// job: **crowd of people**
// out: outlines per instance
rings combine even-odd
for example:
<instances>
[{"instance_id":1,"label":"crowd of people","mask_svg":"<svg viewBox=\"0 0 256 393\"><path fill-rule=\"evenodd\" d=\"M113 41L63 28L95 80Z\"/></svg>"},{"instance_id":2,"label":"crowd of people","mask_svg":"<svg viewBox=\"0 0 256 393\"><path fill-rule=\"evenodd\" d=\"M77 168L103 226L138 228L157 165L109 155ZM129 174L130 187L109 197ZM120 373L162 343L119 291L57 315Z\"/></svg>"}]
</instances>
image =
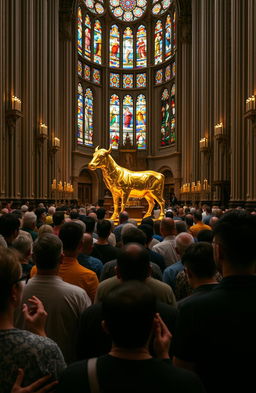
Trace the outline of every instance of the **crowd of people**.
<instances>
[{"instance_id":1,"label":"crowd of people","mask_svg":"<svg viewBox=\"0 0 256 393\"><path fill-rule=\"evenodd\" d=\"M166 211L163 220L157 220L157 209L153 216L134 221L126 211L121 212L117 223L111 221L106 210L99 206L73 206L49 204L5 204L0 209L0 393L56 392L60 393L127 392L141 393L184 392L250 392L254 383L256 343L256 268L256 211L250 212L242 208L224 210L217 206L180 206L175 202Z\"/></svg>"}]
</instances>

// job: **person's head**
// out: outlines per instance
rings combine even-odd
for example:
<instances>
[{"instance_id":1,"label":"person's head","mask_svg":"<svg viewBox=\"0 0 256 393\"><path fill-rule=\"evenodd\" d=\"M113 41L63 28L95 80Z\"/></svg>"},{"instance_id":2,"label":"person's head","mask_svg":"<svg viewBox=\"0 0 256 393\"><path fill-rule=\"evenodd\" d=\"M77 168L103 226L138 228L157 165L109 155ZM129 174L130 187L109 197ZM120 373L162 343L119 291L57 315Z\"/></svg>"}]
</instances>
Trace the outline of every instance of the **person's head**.
<instances>
[{"instance_id":1,"label":"person's head","mask_svg":"<svg viewBox=\"0 0 256 393\"><path fill-rule=\"evenodd\" d=\"M88 217L89 217L93 218L96 223L97 221L97 217L96 212L92 211L88 213Z\"/></svg>"},{"instance_id":2,"label":"person's head","mask_svg":"<svg viewBox=\"0 0 256 393\"><path fill-rule=\"evenodd\" d=\"M209 225L213 230L215 226L215 225L219 219L219 217L213 216L210 218Z\"/></svg>"},{"instance_id":3,"label":"person's head","mask_svg":"<svg viewBox=\"0 0 256 393\"><path fill-rule=\"evenodd\" d=\"M83 236L83 240L82 253L86 255L90 255L93 249L93 239L90 233L84 233Z\"/></svg>"},{"instance_id":4,"label":"person's head","mask_svg":"<svg viewBox=\"0 0 256 393\"><path fill-rule=\"evenodd\" d=\"M153 236L153 227L150 225L146 224L142 224L137 228L143 231L146 236L146 242L147 246L152 240Z\"/></svg>"},{"instance_id":5,"label":"person's head","mask_svg":"<svg viewBox=\"0 0 256 393\"><path fill-rule=\"evenodd\" d=\"M98 208L96 212L97 218L98 220L102 220L104 219L106 214L106 210L102 207Z\"/></svg>"},{"instance_id":6,"label":"person's head","mask_svg":"<svg viewBox=\"0 0 256 393\"><path fill-rule=\"evenodd\" d=\"M244 211L238 210L233 210L222 215L220 219L217 221L213 230L214 240L213 238L214 254L215 260L220 270L224 273L223 268L232 272L238 272L238 274L247 274L255 269L256 259L255 247L256 241L256 216L250 214Z\"/></svg>"},{"instance_id":7,"label":"person's head","mask_svg":"<svg viewBox=\"0 0 256 393\"><path fill-rule=\"evenodd\" d=\"M147 217L142 219L141 224L145 225L144 224L151 226L153 229L154 224L154 220L150 217Z\"/></svg>"},{"instance_id":8,"label":"person's head","mask_svg":"<svg viewBox=\"0 0 256 393\"><path fill-rule=\"evenodd\" d=\"M57 269L61 261L62 253L62 241L56 235L47 233L42 236L38 237L34 243L33 248L33 260L37 267L38 272L43 271L53 270L53 271Z\"/></svg>"},{"instance_id":9,"label":"person's head","mask_svg":"<svg viewBox=\"0 0 256 393\"><path fill-rule=\"evenodd\" d=\"M52 226L47 224L43 224L43 226L42 224L38 230L38 236L41 236L45 234L46 233L53 233L53 228Z\"/></svg>"},{"instance_id":10,"label":"person's head","mask_svg":"<svg viewBox=\"0 0 256 393\"><path fill-rule=\"evenodd\" d=\"M128 213L125 211L124 211L120 213L119 216L119 223L122 224L128 221L129 217Z\"/></svg>"},{"instance_id":11,"label":"person's head","mask_svg":"<svg viewBox=\"0 0 256 393\"><path fill-rule=\"evenodd\" d=\"M129 280L135 280L144 281L150 274L150 259L149 254L145 248L145 247L140 244L136 243L129 243L123 247L121 252L117 259L117 276L124 281Z\"/></svg>"},{"instance_id":12,"label":"person's head","mask_svg":"<svg viewBox=\"0 0 256 393\"><path fill-rule=\"evenodd\" d=\"M193 217L193 215L191 214L187 214L185 217L185 221L188 229L189 228L193 225L194 222Z\"/></svg>"},{"instance_id":13,"label":"person's head","mask_svg":"<svg viewBox=\"0 0 256 393\"><path fill-rule=\"evenodd\" d=\"M70 254L74 255L78 253L80 250L82 246L83 231L82 226L75 222L70 222L64 223L61 228L59 233L59 237L61 240L63 244L63 248L64 252L65 255Z\"/></svg>"},{"instance_id":14,"label":"person's head","mask_svg":"<svg viewBox=\"0 0 256 393\"><path fill-rule=\"evenodd\" d=\"M28 210L28 206L26 205L22 205L21 208L22 215L24 215Z\"/></svg>"},{"instance_id":15,"label":"person's head","mask_svg":"<svg viewBox=\"0 0 256 393\"><path fill-rule=\"evenodd\" d=\"M31 230L35 229L37 218L34 212L31 212L29 211L25 213L23 217L23 222L22 226L25 228L31 229Z\"/></svg>"},{"instance_id":16,"label":"person's head","mask_svg":"<svg viewBox=\"0 0 256 393\"><path fill-rule=\"evenodd\" d=\"M175 221L175 226L177 235L178 234L183 232L187 232L187 226L185 222L185 221L178 220L180 221Z\"/></svg>"},{"instance_id":17,"label":"person's head","mask_svg":"<svg viewBox=\"0 0 256 393\"><path fill-rule=\"evenodd\" d=\"M78 219L75 219L71 221L78 223L82 228L83 232L83 234L86 230L86 226L84 222L82 220Z\"/></svg>"},{"instance_id":18,"label":"person's head","mask_svg":"<svg viewBox=\"0 0 256 393\"><path fill-rule=\"evenodd\" d=\"M11 244L16 237L18 236L20 224L20 220L14 215L10 213L9 213L0 217L0 233L5 239L7 243L7 244Z\"/></svg>"},{"instance_id":19,"label":"person's head","mask_svg":"<svg viewBox=\"0 0 256 393\"><path fill-rule=\"evenodd\" d=\"M211 244L213 240L213 231L211 230L205 229L198 231L197 238L198 242L207 242Z\"/></svg>"},{"instance_id":20,"label":"person's head","mask_svg":"<svg viewBox=\"0 0 256 393\"><path fill-rule=\"evenodd\" d=\"M48 215L54 216L52 215L55 213L56 209L54 206L50 206L48 210Z\"/></svg>"},{"instance_id":21,"label":"person's head","mask_svg":"<svg viewBox=\"0 0 256 393\"><path fill-rule=\"evenodd\" d=\"M64 212L62 211L56 211L53 215L53 225L55 226L59 226L63 224L64 224L65 219Z\"/></svg>"},{"instance_id":22,"label":"person's head","mask_svg":"<svg viewBox=\"0 0 256 393\"><path fill-rule=\"evenodd\" d=\"M165 216L165 217L169 218L173 218L174 214L173 215L173 211L169 210L167 210Z\"/></svg>"},{"instance_id":23,"label":"person's head","mask_svg":"<svg viewBox=\"0 0 256 393\"><path fill-rule=\"evenodd\" d=\"M107 239L109 236L111 232L112 226L111 228L111 223L107 220L103 220L98 222L97 223L97 233L100 239Z\"/></svg>"},{"instance_id":24,"label":"person's head","mask_svg":"<svg viewBox=\"0 0 256 393\"><path fill-rule=\"evenodd\" d=\"M180 256L181 257L189 246L194 243L194 239L192 235L186 232L181 232L183 233L178 234L175 239L175 249L176 251Z\"/></svg>"},{"instance_id":25,"label":"person's head","mask_svg":"<svg viewBox=\"0 0 256 393\"><path fill-rule=\"evenodd\" d=\"M37 209L36 207L35 213L37 217L37 218L38 223L39 221L43 221L44 222L46 218L46 209L43 207L38 207Z\"/></svg>"},{"instance_id":26,"label":"person's head","mask_svg":"<svg viewBox=\"0 0 256 393\"><path fill-rule=\"evenodd\" d=\"M186 273L189 279L195 280L210 279L214 279L217 271L217 268L213 256L213 247L209 243L203 242L197 242L190 245L185 252L182 257L182 262L185 268Z\"/></svg>"},{"instance_id":27,"label":"person's head","mask_svg":"<svg viewBox=\"0 0 256 393\"><path fill-rule=\"evenodd\" d=\"M0 315L8 311L10 305L14 310L20 303L22 294L22 290L23 286L21 282L22 276L22 271L20 262L19 255L16 250L0 247Z\"/></svg>"},{"instance_id":28,"label":"person's head","mask_svg":"<svg viewBox=\"0 0 256 393\"><path fill-rule=\"evenodd\" d=\"M125 245L129 243L136 243L140 244L144 246L146 245L146 236L144 232L140 229L131 224L126 224L122 229L121 234L122 244Z\"/></svg>"},{"instance_id":29,"label":"person's head","mask_svg":"<svg viewBox=\"0 0 256 393\"><path fill-rule=\"evenodd\" d=\"M13 249L14 248L20 253L21 259L22 260L28 259L31 254L32 244L32 239L27 236L19 235L14 240L12 244Z\"/></svg>"},{"instance_id":30,"label":"person's head","mask_svg":"<svg viewBox=\"0 0 256 393\"><path fill-rule=\"evenodd\" d=\"M86 228L86 232L92 234L94 232L95 228L95 226L96 222L94 218L89 216L84 216L83 219L84 224L85 222Z\"/></svg>"},{"instance_id":31,"label":"person's head","mask_svg":"<svg viewBox=\"0 0 256 393\"><path fill-rule=\"evenodd\" d=\"M156 299L150 288L141 282L133 281L128 281L114 288L103 298L102 307L104 321L103 323L105 328L109 333L115 346L123 348L132 349L140 348L146 346L149 340L154 321L154 317L156 312Z\"/></svg>"},{"instance_id":32,"label":"person's head","mask_svg":"<svg viewBox=\"0 0 256 393\"><path fill-rule=\"evenodd\" d=\"M161 220L158 220L154 221L154 233L157 235L161 235L160 232L160 228Z\"/></svg>"},{"instance_id":33,"label":"person's head","mask_svg":"<svg viewBox=\"0 0 256 393\"><path fill-rule=\"evenodd\" d=\"M70 218L71 220L75 220L79 218L79 214L77 210L75 209L73 209L70 213Z\"/></svg>"},{"instance_id":34,"label":"person's head","mask_svg":"<svg viewBox=\"0 0 256 393\"><path fill-rule=\"evenodd\" d=\"M162 219L160 226L160 230L163 237L174 235L176 234L175 224L173 219L168 217L169 218L166 218Z\"/></svg>"},{"instance_id":35,"label":"person's head","mask_svg":"<svg viewBox=\"0 0 256 393\"><path fill-rule=\"evenodd\" d=\"M202 214L200 210L196 210L193 214L193 218L195 223L201 222L202 220Z\"/></svg>"}]
</instances>

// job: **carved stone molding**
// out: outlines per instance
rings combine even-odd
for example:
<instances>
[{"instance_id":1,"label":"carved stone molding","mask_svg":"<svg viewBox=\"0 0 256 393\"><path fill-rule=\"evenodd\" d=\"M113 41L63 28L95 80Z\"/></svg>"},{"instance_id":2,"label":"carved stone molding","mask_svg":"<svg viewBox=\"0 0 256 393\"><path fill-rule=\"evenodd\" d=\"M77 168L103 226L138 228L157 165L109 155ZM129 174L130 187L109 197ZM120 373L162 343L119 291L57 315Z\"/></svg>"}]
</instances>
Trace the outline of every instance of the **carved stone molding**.
<instances>
[{"instance_id":1,"label":"carved stone molding","mask_svg":"<svg viewBox=\"0 0 256 393\"><path fill-rule=\"evenodd\" d=\"M6 121L8 128L9 131L11 135L13 135L15 131L16 127L16 122L17 122L19 118L23 117L23 115L20 111L16 110L13 109L6 112Z\"/></svg>"}]
</instances>

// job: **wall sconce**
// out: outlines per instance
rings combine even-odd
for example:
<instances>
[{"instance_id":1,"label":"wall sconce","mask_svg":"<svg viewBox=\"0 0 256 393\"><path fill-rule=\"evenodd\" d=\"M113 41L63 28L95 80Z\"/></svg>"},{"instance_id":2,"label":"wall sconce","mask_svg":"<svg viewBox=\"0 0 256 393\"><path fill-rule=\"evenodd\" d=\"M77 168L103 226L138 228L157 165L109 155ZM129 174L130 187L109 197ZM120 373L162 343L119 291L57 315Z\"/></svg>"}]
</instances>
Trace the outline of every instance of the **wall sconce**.
<instances>
[{"instance_id":1,"label":"wall sconce","mask_svg":"<svg viewBox=\"0 0 256 393\"><path fill-rule=\"evenodd\" d=\"M12 96L11 101L11 109L14 110L21 112L21 101L18 97L14 96Z\"/></svg>"},{"instance_id":2,"label":"wall sconce","mask_svg":"<svg viewBox=\"0 0 256 393\"><path fill-rule=\"evenodd\" d=\"M244 115L245 118L251 120L252 122L252 126L253 128L256 127L256 107L255 100L256 98L254 94L246 99L246 111Z\"/></svg>"},{"instance_id":3,"label":"wall sconce","mask_svg":"<svg viewBox=\"0 0 256 393\"><path fill-rule=\"evenodd\" d=\"M55 179L53 179L51 186L52 191L67 193L73 193L74 191L73 185L71 183L63 181L62 183L61 179L57 184L57 180Z\"/></svg>"},{"instance_id":4,"label":"wall sconce","mask_svg":"<svg viewBox=\"0 0 256 393\"><path fill-rule=\"evenodd\" d=\"M214 126L214 135L216 136L223 135L223 123L221 122L217 124Z\"/></svg>"},{"instance_id":5,"label":"wall sconce","mask_svg":"<svg viewBox=\"0 0 256 393\"><path fill-rule=\"evenodd\" d=\"M55 148L60 148L60 139L58 137L54 137L53 139L52 146Z\"/></svg>"},{"instance_id":6,"label":"wall sconce","mask_svg":"<svg viewBox=\"0 0 256 393\"><path fill-rule=\"evenodd\" d=\"M249 97L246 100L246 112L251 110L255 110L256 109L255 104L255 96L253 95Z\"/></svg>"},{"instance_id":7,"label":"wall sconce","mask_svg":"<svg viewBox=\"0 0 256 393\"><path fill-rule=\"evenodd\" d=\"M44 123L40 123L40 135L43 135L47 137L48 135L48 126Z\"/></svg>"},{"instance_id":8,"label":"wall sconce","mask_svg":"<svg viewBox=\"0 0 256 393\"><path fill-rule=\"evenodd\" d=\"M201 138L199 142L200 150L201 151L207 151L208 149L208 138L204 138L206 137L202 138Z\"/></svg>"}]
</instances>

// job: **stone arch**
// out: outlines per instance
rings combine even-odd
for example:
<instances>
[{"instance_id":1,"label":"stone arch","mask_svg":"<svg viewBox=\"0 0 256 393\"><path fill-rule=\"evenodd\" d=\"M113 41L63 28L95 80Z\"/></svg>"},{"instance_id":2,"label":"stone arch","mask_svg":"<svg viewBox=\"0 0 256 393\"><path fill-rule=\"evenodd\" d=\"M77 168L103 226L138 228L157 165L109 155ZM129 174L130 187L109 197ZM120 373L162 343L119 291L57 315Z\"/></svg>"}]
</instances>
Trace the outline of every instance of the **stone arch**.
<instances>
[{"instance_id":1,"label":"stone arch","mask_svg":"<svg viewBox=\"0 0 256 393\"><path fill-rule=\"evenodd\" d=\"M170 203L170 198L171 194L175 192L175 181L172 169L169 167L165 166L165 167L160 168L159 172L163 174L165 176L164 191L164 197L166 206L168 206Z\"/></svg>"},{"instance_id":2,"label":"stone arch","mask_svg":"<svg viewBox=\"0 0 256 393\"><path fill-rule=\"evenodd\" d=\"M91 204L95 204L98 203L99 185L99 179L97 173L92 171L88 170L87 166L84 166L80 168L78 177L77 178L77 189L78 203L81 205Z\"/></svg>"}]
</instances>

